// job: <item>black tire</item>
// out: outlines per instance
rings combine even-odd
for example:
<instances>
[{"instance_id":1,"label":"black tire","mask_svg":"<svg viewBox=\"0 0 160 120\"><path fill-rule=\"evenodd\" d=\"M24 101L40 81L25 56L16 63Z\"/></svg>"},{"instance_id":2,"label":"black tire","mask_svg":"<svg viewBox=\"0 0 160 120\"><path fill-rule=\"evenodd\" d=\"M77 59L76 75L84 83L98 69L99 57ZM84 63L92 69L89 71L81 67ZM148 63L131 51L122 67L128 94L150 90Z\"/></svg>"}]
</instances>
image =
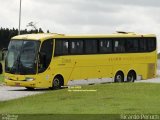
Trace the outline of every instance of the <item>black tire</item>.
<instances>
[{"instance_id":1,"label":"black tire","mask_svg":"<svg viewBox=\"0 0 160 120\"><path fill-rule=\"evenodd\" d=\"M52 84L52 88L50 89L56 90L61 89L63 85L63 79L60 77L55 77L53 80Z\"/></svg>"},{"instance_id":2,"label":"black tire","mask_svg":"<svg viewBox=\"0 0 160 120\"><path fill-rule=\"evenodd\" d=\"M127 82L134 82L136 80L136 76L135 72L132 72L132 71L128 73L127 78Z\"/></svg>"},{"instance_id":3,"label":"black tire","mask_svg":"<svg viewBox=\"0 0 160 120\"><path fill-rule=\"evenodd\" d=\"M31 87L27 87L25 88L29 91L34 91L35 89Z\"/></svg>"},{"instance_id":4,"label":"black tire","mask_svg":"<svg viewBox=\"0 0 160 120\"><path fill-rule=\"evenodd\" d=\"M114 78L116 83L124 82L124 76L122 72L117 72L115 76L115 78Z\"/></svg>"}]
</instances>

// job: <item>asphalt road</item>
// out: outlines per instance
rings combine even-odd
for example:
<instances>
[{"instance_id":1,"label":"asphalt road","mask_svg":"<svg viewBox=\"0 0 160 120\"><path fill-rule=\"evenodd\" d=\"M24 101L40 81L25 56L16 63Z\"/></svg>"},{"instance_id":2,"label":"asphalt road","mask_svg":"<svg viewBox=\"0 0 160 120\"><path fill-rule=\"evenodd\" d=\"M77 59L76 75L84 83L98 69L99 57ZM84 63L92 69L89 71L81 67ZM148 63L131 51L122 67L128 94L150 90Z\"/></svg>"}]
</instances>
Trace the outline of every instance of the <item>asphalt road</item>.
<instances>
[{"instance_id":1,"label":"asphalt road","mask_svg":"<svg viewBox=\"0 0 160 120\"><path fill-rule=\"evenodd\" d=\"M23 88L19 87L12 87L4 86L0 86L0 101L3 101L15 99L28 96L37 94L44 93L44 90L29 91L28 92L25 88L21 87Z\"/></svg>"},{"instance_id":2,"label":"asphalt road","mask_svg":"<svg viewBox=\"0 0 160 120\"><path fill-rule=\"evenodd\" d=\"M38 94L44 93L44 92L48 90L40 90L32 91L28 91L24 88L16 87L14 87L0 86L0 101L3 101L15 99L28 96ZM137 81L135 82L139 82L152 83L160 83L160 78L156 78L148 80ZM158 62L158 73L160 76L160 59Z\"/></svg>"}]
</instances>

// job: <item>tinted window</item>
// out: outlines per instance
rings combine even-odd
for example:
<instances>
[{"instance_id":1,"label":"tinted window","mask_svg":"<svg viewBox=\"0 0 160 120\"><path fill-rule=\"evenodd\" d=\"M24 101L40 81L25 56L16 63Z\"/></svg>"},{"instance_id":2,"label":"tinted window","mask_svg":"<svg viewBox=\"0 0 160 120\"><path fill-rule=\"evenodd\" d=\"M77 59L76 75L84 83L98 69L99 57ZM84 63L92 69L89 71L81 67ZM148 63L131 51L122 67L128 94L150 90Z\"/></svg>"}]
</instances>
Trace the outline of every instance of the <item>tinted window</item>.
<instances>
[{"instance_id":1,"label":"tinted window","mask_svg":"<svg viewBox=\"0 0 160 120\"><path fill-rule=\"evenodd\" d=\"M132 39L127 39L126 42L126 51L129 52L138 52L138 41L135 37L135 39L130 38Z\"/></svg>"},{"instance_id":2,"label":"tinted window","mask_svg":"<svg viewBox=\"0 0 160 120\"><path fill-rule=\"evenodd\" d=\"M119 53L125 52L125 40L123 39L118 39L116 40L115 38L114 43L114 52Z\"/></svg>"},{"instance_id":3,"label":"tinted window","mask_svg":"<svg viewBox=\"0 0 160 120\"><path fill-rule=\"evenodd\" d=\"M99 40L99 47L100 53L111 53L112 51L112 40L108 39L103 39Z\"/></svg>"},{"instance_id":4,"label":"tinted window","mask_svg":"<svg viewBox=\"0 0 160 120\"><path fill-rule=\"evenodd\" d=\"M73 54L83 54L83 48L84 44L83 46L83 40L71 40L70 43L70 53Z\"/></svg>"},{"instance_id":5,"label":"tinted window","mask_svg":"<svg viewBox=\"0 0 160 120\"><path fill-rule=\"evenodd\" d=\"M58 55L67 55L68 53L69 48L69 44L68 40L61 40L57 39L56 41L55 48L55 53L56 57Z\"/></svg>"},{"instance_id":6,"label":"tinted window","mask_svg":"<svg viewBox=\"0 0 160 120\"><path fill-rule=\"evenodd\" d=\"M154 51L156 48L156 38L149 38L147 39L148 43L148 51Z\"/></svg>"},{"instance_id":7,"label":"tinted window","mask_svg":"<svg viewBox=\"0 0 160 120\"><path fill-rule=\"evenodd\" d=\"M139 42L139 48L140 52L146 52L147 50L147 40L145 39L140 39Z\"/></svg>"},{"instance_id":8,"label":"tinted window","mask_svg":"<svg viewBox=\"0 0 160 120\"><path fill-rule=\"evenodd\" d=\"M44 59L40 59L39 64L39 72L43 72L47 69L50 64L52 58L53 48L53 40L47 40L43 42L41 47L40 54L41 52L41 56L38 58L42 58Z\"/></svg>"},{"instance_id":9,"label":"tinted window","mask_svg":"<svg viewBox=\"0 0 160 120\"><path fill-rule=\"evenodd\" d=\"M91 39L87 39L89 40L85 40L85 53L88 54L92 54L97 53L97 40Z\"/></svg>"}]
</instances>

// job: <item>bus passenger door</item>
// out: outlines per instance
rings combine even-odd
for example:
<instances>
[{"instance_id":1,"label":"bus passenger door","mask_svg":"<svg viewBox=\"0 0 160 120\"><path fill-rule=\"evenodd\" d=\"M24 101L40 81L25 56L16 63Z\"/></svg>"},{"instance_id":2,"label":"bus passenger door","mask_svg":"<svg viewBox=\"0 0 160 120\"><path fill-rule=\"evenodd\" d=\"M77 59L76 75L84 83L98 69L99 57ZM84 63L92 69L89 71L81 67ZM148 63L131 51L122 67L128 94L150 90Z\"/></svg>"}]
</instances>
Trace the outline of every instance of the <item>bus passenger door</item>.
<instances>
[{"instance_id":1,"label":"bus passenger door","mask_svg":"<svg viewBox=\"0 0 160 120\"><path fill-rule=\"evenodd\" d=\"M48 39L50 40L46 40L42 43L39 55L38 68L38 74L37 79L39 88L40 87L48 87L50 82L50 79L52 79L51 76L51 65L50 65L51 63L53 51L53 39Z\"/></svg>"}]
</instances>

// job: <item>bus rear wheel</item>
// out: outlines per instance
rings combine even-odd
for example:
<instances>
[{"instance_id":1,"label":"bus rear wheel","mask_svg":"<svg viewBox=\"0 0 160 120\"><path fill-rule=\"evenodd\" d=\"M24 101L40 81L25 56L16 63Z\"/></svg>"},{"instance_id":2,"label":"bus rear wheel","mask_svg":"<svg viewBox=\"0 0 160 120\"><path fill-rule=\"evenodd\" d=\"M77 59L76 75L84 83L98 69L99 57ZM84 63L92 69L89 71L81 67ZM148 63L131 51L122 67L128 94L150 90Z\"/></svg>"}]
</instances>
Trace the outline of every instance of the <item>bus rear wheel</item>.
<instances>
[{"instance_id":1,"label":"bus rear wheel","mask_svg":"<svg viewBox=\"0 0 160 120\"><path fill-rule=\"evenodd\" d=\"M136 73L132 71L130 71L127 76L127 82L134 82L136 79Z\"/></svg>"},{"instance_id":2,"label":"bus rear wheel","mask_svg":"<svg viewBox=\"0 0 160 120\"><path fill-rule=\"evenodd\" d=\"M124 76L123 72L117 72L115 76L115 82L120 83L120 82L124 82Z\"/></svg>"},{"instance_id":3,"label":"bus rear wheel","mask_svg":"<svg viewBox=\"0 0 160 120\"><path fill-rule=\"evenodd\" d=\"M58 90L56 89L61 89L63 85L63 79L59 76L58 76L54 78L52 84L52 88L50 89Z\"/></svg>"}]
</instances>

